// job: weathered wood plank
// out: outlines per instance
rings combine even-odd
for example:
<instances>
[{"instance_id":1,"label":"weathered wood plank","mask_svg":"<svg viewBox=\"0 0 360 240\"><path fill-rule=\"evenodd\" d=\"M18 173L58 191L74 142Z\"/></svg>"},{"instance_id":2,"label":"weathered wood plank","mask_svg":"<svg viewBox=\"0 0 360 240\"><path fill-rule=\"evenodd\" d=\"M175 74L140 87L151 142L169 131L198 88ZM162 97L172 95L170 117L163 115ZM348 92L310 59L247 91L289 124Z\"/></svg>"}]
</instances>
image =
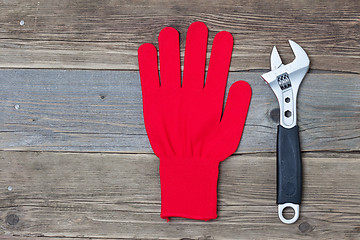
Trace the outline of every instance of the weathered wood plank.
<instances>
[{"instance_id":1,"label":"weathered wood plank","mask_svg":"<svg viewBox=\"0 0 360 240\"><path fill-rule=\"evenodd\" d=\"M35 233L34 235L30 236L12 236L14 235L6 236L0 236L0 240L158 240L158 238L137 238L111 237L81 237L83 236L75 237L67 237L63 236L59 237L49 236L47 237L41 234L36 235ZM198 238L198 240L207 240L207 238ZM193 239L189 239L187 240L191 240Z\"/></svg>"},{"instance_id":2,"label":"weathered wood plank","mask_svg":"<svg viewBox=\"0 0 360 240\"><path fill-rule=\"evenodd\" d=\"M46 237L41 234L38 234L38 236L11 236L13 235L7 236L0 236L0 239L3 240L124 240L128 239L130 238L110 238L106 237L107 238L101 237L102 238L86 237L68 237L60 236L62 237L57 237L49 236L51 237ZM137 239L131 238L129 239L131 239L135 240Z\"/></svg>"},{"instance_id":3,"label":"weathered wood plank","mask_svg":"<svg viewBox=\"0 0 360 240\"><path fill-rule=\"evenodd\" d=\"M152 152L147 137L143 124L141 94L139 76L137 72L97 71L29 70L0 70L0 149L17 150L83 151L88 152ZM300 89L298 101L298 110L301 142L303 151L360 151L360 145L360 74L308 74ZM242 140L238 152L246 153L251 152L275 152L276 132L278 113L278 103L271 90L260 77L261 72L254 73L230 73L229 83L242 79L248 80L252 87L253 96Z\"/></svg>"},{"instance_id":4,"label":"weathered wood plank","mask_svg":"<svg viewBox=\"0 0 360 240\"><path fill-rule=\"evenodd\" d=\"M306 153L304 157L304 189L300 220L294 225L283 225L277 218L277 209L275 203L275 157L262 154L236 155L221 163L218 191L219 195L218 206L219 217L215 220L205 222L174 218L168 223L159 217L160 209L160 186L158 172L159 161L153 154L86 154L34 152L16 152L0 151L0 234L6 236L78 237L171 239L208 237L214 239L358 239L360 235L360 174L359 153L342 158L314 158ZM12 186L12 191L7 190L8 186Z\"/></svg>"},{"instance_id":5,"label":"weathered wood plank","mask_svg":"<svg viewBox=\"0 0 360 240\"><path fill-rule=\"evenodd\" d=\"M210 29L210 48L213 37L218 31L227 30L233 34L235 41L232 70L265 69L269 67L269 55L273 45L277 45L283 54L286 48L285 60L293 59L286 40L292 39L298 42L306 49L312 60L312 69L360 72L359 62L360 50L359 34L360 30L360 6L357 0L333 1L295 1L232 0L222 1L215 0L191 1L164 1L154 0L146 1L82 0L78 1L62 0L51 1L37 0L16 0L12 1L1 1L0 27L1 31L0 42L0 67L13 68L64 68L137 70L136 50L141 43L150 42L157 45L157 35L162 28L168 26L176 27L182 35L181 46L184 47L187 27L194 21L204 21Z\"/></svg>"}]
</instances>

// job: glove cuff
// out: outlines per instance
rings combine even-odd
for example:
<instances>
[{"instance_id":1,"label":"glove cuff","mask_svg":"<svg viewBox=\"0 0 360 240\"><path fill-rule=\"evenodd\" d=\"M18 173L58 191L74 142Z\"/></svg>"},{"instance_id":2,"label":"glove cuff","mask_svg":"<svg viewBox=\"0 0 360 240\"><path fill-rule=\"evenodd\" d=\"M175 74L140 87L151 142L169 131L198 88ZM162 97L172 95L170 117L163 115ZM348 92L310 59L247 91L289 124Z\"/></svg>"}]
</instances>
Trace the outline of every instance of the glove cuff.
<instances>
[{"instance_id":1,"label":"glove cuff","mask_svg":"<svg viewBox=\"0 0 360 240\"><path fill-rule=\"evenodd\" d=\"M169 220L169 217L179 217L188 218L206 221L217 217L217 191L218 169L219 162L209 160L200 162L199 159L189 158L169 158L163 159L163 157L160 161L161 198L161 218Z\"/></svg>"}]
</instances>

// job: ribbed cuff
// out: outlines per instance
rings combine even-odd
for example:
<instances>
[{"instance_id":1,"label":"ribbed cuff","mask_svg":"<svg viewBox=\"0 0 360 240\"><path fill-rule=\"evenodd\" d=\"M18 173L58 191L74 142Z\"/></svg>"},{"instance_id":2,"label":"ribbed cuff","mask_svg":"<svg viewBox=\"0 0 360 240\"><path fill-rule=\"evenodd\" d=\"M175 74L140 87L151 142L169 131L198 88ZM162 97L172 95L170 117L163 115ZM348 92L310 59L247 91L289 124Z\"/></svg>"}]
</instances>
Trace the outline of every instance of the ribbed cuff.
<instances>
[{"instance_id":1,"label":"ribbed cuff","mask_svg":"<svg viewBox=\"0 0 360 240\"><path fill-rule=\"evenodd\" d=\"M195 159L190 158L184 159L173 158L171 159L160 159L161 200L161 218L169 220L169 217L179 217L188 218L206 221L217 217L217 191L218 169L218 162L214 161L210 161L200 162Z\"/></svg>"}]
</instances>

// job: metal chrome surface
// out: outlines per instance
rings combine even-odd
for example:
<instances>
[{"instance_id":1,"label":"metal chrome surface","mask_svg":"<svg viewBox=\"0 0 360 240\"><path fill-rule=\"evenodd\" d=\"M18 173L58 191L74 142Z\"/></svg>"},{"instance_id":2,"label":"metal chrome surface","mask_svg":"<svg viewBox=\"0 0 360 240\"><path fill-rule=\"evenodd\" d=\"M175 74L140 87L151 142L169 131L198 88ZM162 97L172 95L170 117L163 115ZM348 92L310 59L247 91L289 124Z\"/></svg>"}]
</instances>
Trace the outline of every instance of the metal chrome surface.
<instances>
[{"instance_id":1,"label":"metal chrome surface","mask_svg":"<svg viewBox=\"0 0 360 240\"><path fill-rule=\"evenodd\" d=\"M297 204L290 203L286 203L284 204L279 204L278 207L278 214L279 218L283 223L290 224L294 223L298 220L299 216L299 205ZM288 219L283 216L283 211L284 213L285 208L292 208L294 211L294 216L290 219Z\"/></svg>"}]
</instances>

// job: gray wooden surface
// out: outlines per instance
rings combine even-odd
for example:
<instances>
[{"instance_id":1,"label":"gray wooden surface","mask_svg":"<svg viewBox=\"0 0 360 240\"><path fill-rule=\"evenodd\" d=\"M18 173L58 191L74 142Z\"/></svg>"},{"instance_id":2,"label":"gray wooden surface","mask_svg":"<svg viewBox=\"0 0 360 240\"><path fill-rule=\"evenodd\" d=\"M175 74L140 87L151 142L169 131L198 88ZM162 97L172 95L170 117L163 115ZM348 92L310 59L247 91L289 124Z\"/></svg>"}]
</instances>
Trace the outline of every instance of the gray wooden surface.
<instances>
[{"instance_id":1,"label":"gray wooden surface","mask_svg":"<svg viewBox=\"0 0 360 240\"><path fill-rule=\"evenodd\" d=\"M360 5L358 0L331 1L231 0L198 0L190 1L132 0L61 0L26 0L0 1L0 239L19 240L32 240L197 239L360 239L360 207L360 64ZM181 50L183 56L187 28L193 21L203 21L209 28L209 51L216 33L223 30L231 31L235 42L228 86L236 80L246 80L252 85L253 95L242 140L236 154L220 164L218 218L208 222L174 218L168 223L160 217L160 203L159 160L152 154L143 124L141 98L136 52L141 43L149 42L157 46L157 36L162 27L171 26L179 30ZM272 46L276 44L285 63L291 62L293 56L287 42L288 38L294 40L306 50L311 60L310 72L299 89L298 111L304 170L304 190L300 220L292 225L284 225L278 219L275 201L276 187L276 165L275 148L278 107L274 94L259 76L269 69L269 58Z\"/></svg>"},{"instance_id":2,"label":"gray wooden surface","mask_svg":"<svg viewBox=\"0 0 360 240\"><path fill-rule=\"evenodd\" d=\"M227 30L233 34L235 43L231 70L268 69L269 64L268 57L273 45L277 45L285 60L290 61L293 57L287 42L288 38L296 41L307 50L311 58L313 69L360 73L359 60L360 53L359 32L360 8L358 0L327 1L297 0L286 1L278 0L200 0L190 1L134 0L130 1L122 0L55 0L51 1L39 0L14 0L10 1L1 1L0 30L0 53L7 58L0 58L0 66L10 68L47 68L108 69L137 70L136 50L143 42L150 42L157 45L157 35L164 26L173 26L181 32L181 46L184 47L187 27L194 21L204 21L209 29L210 50L213 37L218 31ZM19 25L23 19L25 25Z\"/></svg>"},{"instance_id":3,"label":"gray wooden surface","mask_svg":"<svg viewBox=\"0 0 360 240\"><path fill-rule=\"evenodd\" d=\"M29 70L0 70L0 84L2 99L0 106L1 115L0 130L0 148L6 150L111 152L141 152L152 153L143 122L140 80L138 72L108 71ZM300 127L301 146L303 151L343 151L348 152L360 150L360 80L359 74L337 74L309 73L301 85L298 100L298 123ZM243 136L238 152L242 153L275 152L276 127L278 123L278 104L275 96L269 87L260 77L261 71L251 73L230 73L228 87L236 80L247 80L252 87L253 95Z\"/></svg>"},{"instance_id":4,"label":"gray wooden surface","mask_svg":"<svg viewBox=\"0 0 360 240\"><path fill-rule=\"evenodd\" d=\"M300 218L297 224L287 225L280 223L277 218L277 207L274 203L276 190L275 160L273 154L257 154L235 155L221 163L218 190L218 219L207 222L176 218L172 218L169 223L159 217L160 211L160 184L158 174L159 161L153 154L92 154L82 153L10 152L0 152L0 165L1 205L6 211L0 211L1 225L0 233L13 235L54 237L58 236L106 239L110 238L169 239L209 237L207 239L311 239L315 238L332 239L358 239L360 235L359 229L360 215L360 166L356 155L350 154L334 158L330 156L322 157L318 154L304 154L304 192ZM17 216L20 220L15 224L13 215ZM6 189L11 183L12 191Z\"/></svg>"}]
</instances>

